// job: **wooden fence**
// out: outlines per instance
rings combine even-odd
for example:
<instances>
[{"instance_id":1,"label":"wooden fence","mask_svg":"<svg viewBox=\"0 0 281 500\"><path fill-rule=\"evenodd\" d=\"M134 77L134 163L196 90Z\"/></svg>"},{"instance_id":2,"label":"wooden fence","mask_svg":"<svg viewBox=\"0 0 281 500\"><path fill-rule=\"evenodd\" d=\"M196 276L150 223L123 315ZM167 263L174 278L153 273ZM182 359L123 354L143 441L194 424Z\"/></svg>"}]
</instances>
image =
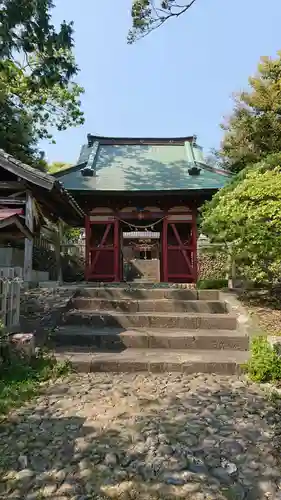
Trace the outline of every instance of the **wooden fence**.
<instances>
[{"instance_id":1,"label":"wooden fence","mask_svg":"<svg viewBox=\"0 0 281 500\"><path fill-rule=\"evenodd\" d=\"M40 248L46 249L47 250L54 251L55 249L55 248L54 244L44 237L40 235L41 236L36 236L34 239L34 246Z\"/></svg>"},{"instance_id":2,"label":"wooden fence","mask_svg":"<svg viewBox=\"0 0 281 500\"><path fill-rule=\"evenodd\" d=\"M9 330L11 330L19 326L20 310L20 298L22 283L22 268L16 267L14 268L0 268L0 320L4 326Z\"/></svg>"},{"instance_id":3,"label":"wooden fence","mask_svg":"<svg viewBox=\"0 0 281 500\"><path fill-rule=\"evenodd\" d=\"M80 256L84 257L85 253L85 243L83 242L80 242L76 243L62 243L60 246L60 250L62 254L66 255L77 256L81 257ZM51 251L55 251L55 245L50 241L41 235L40 237L35 237L34 240L34 246L38 248L42 248Z\"/></svg>"},{"instance_id":4,"label":"wooden fence","mask_svg":"<svg viewBox=\"0 0 281 500\"><path fill-rule=\"evenodd\" d=\"M85 243L75 243L71 244L62 244L61 247L61 251L64 255L68 255L82 257L82 259L85 255Z\"/></svg>"}]
</instances>

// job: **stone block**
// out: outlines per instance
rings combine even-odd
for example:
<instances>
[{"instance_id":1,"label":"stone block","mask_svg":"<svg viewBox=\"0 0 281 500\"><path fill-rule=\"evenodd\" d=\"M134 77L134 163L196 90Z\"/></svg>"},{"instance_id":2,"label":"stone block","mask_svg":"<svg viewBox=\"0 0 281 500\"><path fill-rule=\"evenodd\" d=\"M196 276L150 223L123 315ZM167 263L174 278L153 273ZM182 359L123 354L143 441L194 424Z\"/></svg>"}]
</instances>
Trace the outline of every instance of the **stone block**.
<instances>
[{"instance_id":1,"label":"stone block","mask_svg":"<svg viewBox=\"0 0 281 500\"><path fill-rule=\"evenodd\" d=\"M31 333L16 333L18 334L13 334L10 338L12 346L13 346L18 353L28 359L35 355L35 339L33 334Z\"/></svg>"},{"instance_id":2,"label":"stone block","mask_svg":"<svg viewBox=\"0 0 281 500\"><path fill-rule=\"evenodd\" d=\"M281 353L281 336L268 336L267 339L270 345L280 357Z\"/></svg>"}]
</instances>

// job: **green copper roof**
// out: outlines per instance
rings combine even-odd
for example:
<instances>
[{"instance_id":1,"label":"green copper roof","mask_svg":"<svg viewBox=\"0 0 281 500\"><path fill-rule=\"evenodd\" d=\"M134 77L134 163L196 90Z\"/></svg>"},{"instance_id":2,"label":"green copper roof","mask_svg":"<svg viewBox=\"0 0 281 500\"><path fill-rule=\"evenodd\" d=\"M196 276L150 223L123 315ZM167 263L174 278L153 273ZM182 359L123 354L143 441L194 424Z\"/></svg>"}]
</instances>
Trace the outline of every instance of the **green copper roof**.
<instances>
[{"instance_id":1,"label":"green copper roof","mask_svg":"<svg viewBox=\"0 0 281 500\"><path fill-rule=\"evenodd\" d=\"M163 141L159 144L149 143L143 144L141 140L137 143L130 144L110 143L96 139L89 145L84 145L81 150L78 165L55 175L64 185L66 189L73 190L118 191L144 191L179 190L219 189L225 185L229 177L225 172L213 169L203 163L203 157L201 148L194 145L189 141ZM85 166L89 167L94 171L94 176L83 176L81 172ZM190 175L188 170L196 165L201 169L199 175Z\"/></svg>"}]
</instances>

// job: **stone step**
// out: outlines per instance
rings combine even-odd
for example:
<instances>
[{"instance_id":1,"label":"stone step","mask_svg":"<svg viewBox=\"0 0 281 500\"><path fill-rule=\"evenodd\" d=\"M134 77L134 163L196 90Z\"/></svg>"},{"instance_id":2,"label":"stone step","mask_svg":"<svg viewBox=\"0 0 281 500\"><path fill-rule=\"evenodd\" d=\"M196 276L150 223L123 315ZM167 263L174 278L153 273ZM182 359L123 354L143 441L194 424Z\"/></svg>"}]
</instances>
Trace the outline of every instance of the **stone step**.
<instances>
[{"instance_id":1,"label":"stone step","mask_svg":"<svg viewBox=\"0 0 281 500\"><path fill-rule=\"evenodd\" d=\"M69 325L83 325L99 327L145 328L159 328L198 329L235 330L237 326L237 320L236 316L231 314L193 313L139 313L127 313L112 311L106 311L70 310L63 315L62 322Z\"/></svg>"},{"instance_id":2,"label":"stone step","mask_svg":"<svg viewBox=\"0 0 281 500\"><path fill-rule=\"evenodd\" d=\"M57 329L52 335L52 341L57 346L75 346L92 348L110 351L121 351L127 348L173 349L226 350L238 350L247 351L249 347L249 339L247 335L231 330L178 330L156 329L133 329L127 330L115 328L102 328L98 329L89 327L65 326Z\"/></svg>"},{"instance_id":3,"label":"stone step","mask_svg":"<svg viewBox=\"0 0 281 500\"><path fill-rule=\"evenodd\" d=\"M89 310L104 311L108 311L112 310L116 311L133 313L134 312L164 312L168 313L185 312L214 313L212 314L222 313L228 313L226 303L222 301L194 300L155 299L144 299L136 300L132 298L122 299L109 299L97 298L97 299L81 297L75 297L71 302L72 307L75 309Z\"/></svg>"},{"instance_id":4,"label":"stone step","mask_svg":"<svg viewBox=\"0 0 281 500\"><path fill-rule=\"evenodd\" d=\"M149 288L146 282L146 288L141 288L139 283L133 284L133 283L128 286L124 285L119 287L110 286L90 287L78 287L75 293L75 297L101 298L114 300L131 298L135 300L145 299L148 300L168 299L179 300L219 300L220 296L219 290L202 290L174 288L152 288L154 287Z\"/></svg>"},{"instance_id":5,"label":"stone step","mask_svg":"<svg viewBox=\"0 0 281 500\"><path fill-rule=\"evenodd\" d=\"M57 359L61 361L68 360L77 371L84 372L154 372L158 373L165 372L179 372L184 374L201 373L208 373L233 375L241 372L241 366L247 361L249 354L244 351L229 351L219 350L211 351L201 350L183 351L160 349L127 349L121 352L102 353L98 352L95 353L80 349L73 349L69 350L57 349L54 353Z\"/></svg>"},{"instance_id":6,"label":"stone step","mask_svg":"<svg viewBox=\"0 0 281 500\"><path fill-rule=\"evenodd\" d=\"M134 279L133 281L128 280L121 282L94 282L96 281L81 282L80 286L85 288L126 288L129 286L133 288L139 288L140 286L143 288L151 288L170 289L168 288L177 289L196 289L195 284L186 283L182 283L152 282L145 278L141 278L136 284Z\"/></svg>"}]
</instances>

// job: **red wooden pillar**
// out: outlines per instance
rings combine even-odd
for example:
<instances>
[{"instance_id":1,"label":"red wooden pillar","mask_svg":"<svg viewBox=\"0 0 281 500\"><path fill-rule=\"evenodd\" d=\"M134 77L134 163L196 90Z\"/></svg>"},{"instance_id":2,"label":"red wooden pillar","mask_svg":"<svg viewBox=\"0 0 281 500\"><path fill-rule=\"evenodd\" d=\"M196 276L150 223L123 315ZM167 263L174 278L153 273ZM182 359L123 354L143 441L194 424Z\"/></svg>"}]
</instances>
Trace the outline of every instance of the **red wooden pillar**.
<instances>
[{"instance_id":1,"label":"red wooden pillar","mask_svg":"<svg viewBox=\"0 0 281 500\"><path fill-rule=\"evenodd\" d=\"M120 244L119 223L119 219L115 217L114 226L114 281L119 283L120 279Z\"/></svg>"},{"instance_id":2,"label":"red wooden pillar","mask_svg":"<svg viewBox=\"0 0 281 500\"><path fill-rule=\"evenodd\" d=\"M90 250L89 252L90 244L90 218L87 214L85 217L85 280L87 281L89 280L90 264Z\"/></svg>"},{"instance_id":3,"label":"red wooden pillar","mask_svg":"<svg viewBox=\"0 0 281 500\"><path fill-rule=\"evenodd\" d=\"M197 211L195 208L192 213L192 237L193 257L193 265L194 279L194 283L197 283L198 277L198 267L197 248Z\"/></svg>"},{"instance_id":4,"label":"red wooden pillar","mask_svg":"<svg viewBox=\"0 0 281 500\"><path fill-rule=\"evenodd\" d=\"M162 229L163 233L162 242L162 248L163 268L163 282L168 282L168 240L167 236L168 228L168 222L167 215L163 220L163 227Z\"/></svg>"}]
</instances>

